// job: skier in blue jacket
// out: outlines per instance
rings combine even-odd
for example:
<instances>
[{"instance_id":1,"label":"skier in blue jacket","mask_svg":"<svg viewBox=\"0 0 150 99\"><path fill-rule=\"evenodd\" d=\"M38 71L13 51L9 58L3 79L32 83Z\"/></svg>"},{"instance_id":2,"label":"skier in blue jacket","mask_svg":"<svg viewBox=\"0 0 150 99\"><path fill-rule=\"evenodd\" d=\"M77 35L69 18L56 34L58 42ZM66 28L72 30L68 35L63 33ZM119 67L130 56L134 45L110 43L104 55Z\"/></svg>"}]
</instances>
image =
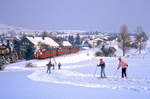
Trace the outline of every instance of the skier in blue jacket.
<instances>
[{"instance_id":1,"label":"skier in blue jacket","mask_svg":"<svg viewBox=\"0 0 150 99\"><path fill-rule=\"evenodd\" d=\"M47 73L51 74L51 67L54 65L51 63L51 59L47 65Z\"/></svg>"},{"instance_id":2,"label":"skier in blue jacket","mask_svg":"<svg viewBox=\"0 0 150 99\"><path fill-rule=\"evenodd\" d=\"M100 62L98 66L99 67L101 67L101 78L106 78L105 69L105 63L102 58L101 60L100 58Z\"/></svg>"}]
</instances>

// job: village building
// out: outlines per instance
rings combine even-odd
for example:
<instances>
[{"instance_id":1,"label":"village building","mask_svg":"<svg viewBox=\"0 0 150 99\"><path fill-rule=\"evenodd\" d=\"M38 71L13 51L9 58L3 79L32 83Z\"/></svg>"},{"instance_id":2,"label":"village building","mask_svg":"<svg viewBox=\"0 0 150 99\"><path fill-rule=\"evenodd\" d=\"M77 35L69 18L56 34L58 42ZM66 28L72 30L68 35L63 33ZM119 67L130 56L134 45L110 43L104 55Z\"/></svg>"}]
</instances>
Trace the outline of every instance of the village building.
<instances>
[{"instance_id":1,"label":"village building","mask_svg":"<svg viewBox=\"0 0 150 99\"><path fill-rule=\"evenodd\" d=\"M60 44L64 47L72 47L72 44L68 41L64 41Z\"/></svg>"},{"instance_id":2,"label":"village building","mask_svg":"<svg viewBox=\"0 0 150 99\"><path fill-rule=\"evenodd\" d=\"M32 46L35 50L35 52L39 52L44 50L46 49L42 48L44 44L45 48L47 46L49 48L58 48L59 46L60 45L51 38L49 37L43 37L45 38L41 37L27 37L25 38L21 41L21 50L24 51L26 50L28 46ZM40 50L41 49L43 50Z\"/></svg>"}]
</instances>

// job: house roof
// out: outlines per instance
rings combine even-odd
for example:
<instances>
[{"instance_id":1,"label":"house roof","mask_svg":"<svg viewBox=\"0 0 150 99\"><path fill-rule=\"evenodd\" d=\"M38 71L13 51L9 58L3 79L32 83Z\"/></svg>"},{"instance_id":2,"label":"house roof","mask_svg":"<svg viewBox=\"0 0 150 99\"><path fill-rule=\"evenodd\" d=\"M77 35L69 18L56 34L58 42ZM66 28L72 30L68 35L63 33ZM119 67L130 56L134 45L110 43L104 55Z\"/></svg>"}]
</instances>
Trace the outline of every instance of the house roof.
<instances>
[{"instance_id":1,"label":"house roof","mask_svg":"<svg viewBox=\"0 0 150 99\"><path fill-rule=\"evenodd\" d=\"M63 41L62 44L64 46L72 46L72 44L68 41Z\"/></svg>"},{"instance_id":2,"label":"house roof","mask_svg":"<svg viewBox=\"0 0 150 99\"><path fill-rule=\"evenodd\" d=\"M27 39L31 41L34 45L38 45L39 43L43 43L53 47L59 47L59 44L53 40L53 39L49 37L45 37L43 40L42 37L27 37Z\"/></svg>"}]
</instances>

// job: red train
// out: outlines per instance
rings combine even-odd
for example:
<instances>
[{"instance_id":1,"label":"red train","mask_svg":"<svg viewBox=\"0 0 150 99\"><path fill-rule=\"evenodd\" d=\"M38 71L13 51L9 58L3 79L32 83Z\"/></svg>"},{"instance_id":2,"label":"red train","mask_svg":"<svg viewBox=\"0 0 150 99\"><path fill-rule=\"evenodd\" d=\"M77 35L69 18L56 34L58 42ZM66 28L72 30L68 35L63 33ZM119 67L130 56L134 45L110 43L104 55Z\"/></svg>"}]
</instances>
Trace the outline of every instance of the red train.
<instances>
[{"instance_id":1,"label":"red train","mask_svg":"<svg viewBox=\"0 0 150 99\"><path fill-rule=\"evenodd\" d=\"M42 59L51 57L56 56L58 56L66 54L78 52L80 50L79 47L64 47L60 48L56 48L46 49L48 50L44 49L38 50L34 55L35 58Z\"/></svg>"}]
</instances>

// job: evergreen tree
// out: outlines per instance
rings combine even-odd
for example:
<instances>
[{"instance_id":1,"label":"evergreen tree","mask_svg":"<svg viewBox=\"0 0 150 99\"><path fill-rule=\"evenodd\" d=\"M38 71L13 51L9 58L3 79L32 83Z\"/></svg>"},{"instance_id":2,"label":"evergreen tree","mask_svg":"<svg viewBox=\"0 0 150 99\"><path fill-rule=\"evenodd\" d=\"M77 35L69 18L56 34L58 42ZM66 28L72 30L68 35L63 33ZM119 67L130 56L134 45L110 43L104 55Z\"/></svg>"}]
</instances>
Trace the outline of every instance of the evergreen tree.
<instances>
[{"instance_id":1,"label":"evergreen tree","mask_svg":"<svg viewBox=\"0 0 150 99\"><path fill-rule=\"evenodd\" d=\"M73 45L74 45L74 37L69 35L68 41Z\"/></svg>"},{"instance_id":2,"label":"evergreen tree","mask_svg":"<svg viewBox=\"0 0 150 99\"><path fill-rule=\"evenodd\" d=\"M10 42L11 41L7 40L7 47L11 48L10 47Z\"/></svg>"},{"instance_id":3,"label":"evergreen tree","mask_svg":"<svg viewBox=\"0 0 150 99\"><path fill-rule=\"evenodd\" d=\"M79 46L81 43L81 39L79 34L78 33L76 37L75 41L76 39L75 44Z\"/></svg>"},{"instance_id":4,"label":"evergreen tree","mask_svg":"<svg viewBox=\"0 0 150 99\"><path fill-rule=\"evenodd\" d=\"M14 40L13 42L14 48L14 52L16 52L19 59L21 59L22 56L21 56L20 43L22 43L18 40Z\"/></svg>"},{"instance_id":5,"label":"evergreen tree","mask_svg":"<svg viewBox=\"0 0 150 99\"><path fill-rule=\"evenodd\" d=\"M30 60L34 58L34 49L32 45L30 44L29 44L26 50L25 56L26 54L26 60Z\"/></svg>"}]
</instances>

